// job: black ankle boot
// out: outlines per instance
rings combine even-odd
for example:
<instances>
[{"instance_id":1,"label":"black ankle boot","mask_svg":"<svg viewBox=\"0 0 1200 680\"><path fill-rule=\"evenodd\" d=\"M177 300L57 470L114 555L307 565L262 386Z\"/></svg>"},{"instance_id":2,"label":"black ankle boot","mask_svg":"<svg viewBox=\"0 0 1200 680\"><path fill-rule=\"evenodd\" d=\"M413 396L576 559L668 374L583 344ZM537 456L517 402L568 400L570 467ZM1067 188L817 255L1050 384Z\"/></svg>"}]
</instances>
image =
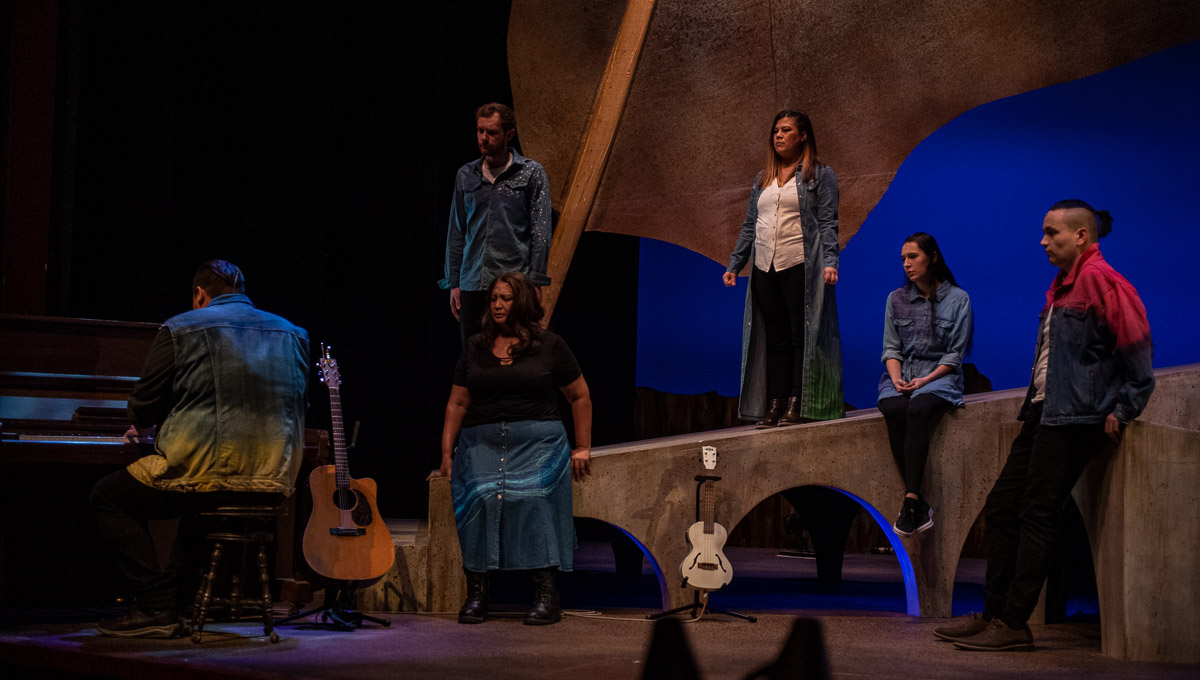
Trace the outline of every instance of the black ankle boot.
<instances>
[{"instance_id":1,"label":"black ankle boot","mask_svg":"<svg viewBox=\"0 0 1200 680\"><path fill-rule=\"evenodd\" d=\"M792 396L787 401L787 407L785 413L778 419L778 425L783 426L810 422L810 420L801 416L801 398L797 396Z\"/></svg>"},{"instance_id":2,"label":"black ankle boot","mask_svg":"<svg viewBox=\"0 0 1200 680\"><path fill-rule=\"evenodd\" d=\"M763 419L756 423L756 428L763 429L776 427L785 410L785 400L781 398L773 398L769 400L768 409Z\"/></svg>"},{"instance_id":3,"label":"black ankle boot","mask_svg":"<svg viewBox=\"0 0 1200 680\"><path fill-rule=\"evenodd\" d=\"M560 622L561 614L559 595L556 587L557 567L552 567L535 570L533 574L535 591L535 602L524 618L524 625L548 625Z\"/></svg>"},{"instance_id":4,"label":"black ankle boot","mask_svg":"<svg viewBox=\"0 0 1200 680\"><path fill-rule=\"evenodd\" d=\"M488 617L489 582L487 573L465 570L467 585L467 598L458 615L458 622L462 624L472 624L483 623Z\"/></svg>"}]
</instances>

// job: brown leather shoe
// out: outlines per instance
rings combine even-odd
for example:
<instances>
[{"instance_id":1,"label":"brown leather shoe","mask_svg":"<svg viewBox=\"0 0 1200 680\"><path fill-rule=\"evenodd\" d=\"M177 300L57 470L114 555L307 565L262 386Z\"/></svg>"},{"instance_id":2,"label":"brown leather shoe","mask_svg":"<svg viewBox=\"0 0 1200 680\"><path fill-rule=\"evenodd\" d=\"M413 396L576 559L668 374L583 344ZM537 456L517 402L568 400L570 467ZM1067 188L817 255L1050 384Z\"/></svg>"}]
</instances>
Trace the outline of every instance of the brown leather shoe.
<instances>
[{"instance_id":1,"label":"brown leather shoe","mask_svg":"<svg viewBox=\"0 0 1200 680\"><path fill-rule=\"evenodd\" d=\"M1026 626L1020 629L1011 628L998 618L994 618L983 631L974 635L953 641L956 649L972 651L1033 651L1034 647L1030 629Z\"/></svg>"},{"instance_id":2,"label":"brown leather shoe","mask_svg":"<svg viewBox=\"0 0 1200 680\"><path fill-rule=\"evenodd\" d=\"M785 400L780 398L773 398L769 400L768 410L763 419L756 423L756 429L762 429L777 427L785 409Z\"/></svg>"},{"instance_id":3,"label":"brown leather shoe","mask_svg":"<svg viewBox=\"0 0 1200 680\"><path fill-rule=\"evenodd\" d=\"M812 422L811 419L806 418L801 415L801 398L796 396L788 398L786 412L778 419L778 425L782 426Z\"/></svg>"},{"instance_id":4,"label":"brown leather shoe","mask_svg":"<svg viewBox=\"0 0 1200 680\"><path fill-rule=\"evenodd\" d=\"M987 628L989 621L979 611L952 619L944 626L936 628L933 633L936 638L943 641L953 642L979 633Z\"/></svg>"}]
</instances>

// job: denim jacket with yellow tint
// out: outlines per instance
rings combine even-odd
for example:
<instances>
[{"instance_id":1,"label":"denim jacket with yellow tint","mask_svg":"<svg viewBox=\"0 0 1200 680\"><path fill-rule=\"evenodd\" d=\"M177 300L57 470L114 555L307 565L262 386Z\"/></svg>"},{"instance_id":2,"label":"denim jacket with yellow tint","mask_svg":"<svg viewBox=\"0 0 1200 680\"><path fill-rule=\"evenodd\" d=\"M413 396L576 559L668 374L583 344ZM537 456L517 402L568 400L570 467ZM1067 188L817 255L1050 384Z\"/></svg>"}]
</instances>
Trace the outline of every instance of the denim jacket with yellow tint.
<instances>
[{"instance_id":1,"label":"denim jacket with yellow tint","mask_svg":"<svg viewBox=\"0 0 1200 680\"><path fill-rule=\"evenodd\" d=\"M128 414L137 426L160 425L155 444L157 454L144 457L128 466L129 473L145 485L164 490L197 491L293 492L301 460L308 365L308 336L305 330L274 314L256 309L244 294L228 294L215 297L207 307L168 318L158 333L142 376L129 400Z\"/></svg>"}]
</instances>

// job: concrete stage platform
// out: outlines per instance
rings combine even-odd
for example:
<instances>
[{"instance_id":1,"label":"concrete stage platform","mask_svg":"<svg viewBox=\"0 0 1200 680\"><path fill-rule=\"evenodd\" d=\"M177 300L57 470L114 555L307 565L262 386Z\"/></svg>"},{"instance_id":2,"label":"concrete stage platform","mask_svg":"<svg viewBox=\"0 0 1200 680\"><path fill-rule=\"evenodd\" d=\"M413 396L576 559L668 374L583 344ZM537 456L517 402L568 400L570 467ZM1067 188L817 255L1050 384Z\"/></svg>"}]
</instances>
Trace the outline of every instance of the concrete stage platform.
<instances>
[{"instance_id":1,"label":"concrete stage platform","mask_svg":"<svg viewBox=\"0 0 1200 680\"><path fill-rule=\"evenodd\" d=\"M200 646L185 637L171 640L123 640L98 636L89 622L9 625L0 630L0 677L61 680L80 677L177 679L208 678L292 679L457 678L641 678L653 626L643 618L656 607L601 606L596 603L614 600L612 558L604 544L583 544L580 551L580 566L563 593L568 605L590 607L598 616L566 616L561 624L537 629L520 624L524 606L511 604L489 622L475 626L457 625L453 613L385 614L391 627L366 627L353 632L336 632L304 626L280 628L281 642L272 646L255 623L210 624ZM813 560L780 558L771 550L734 548L728 551L740 574L729 589L712 594L712 604L759 616L753 624L712 613L683 626L703 679L741 678L777 657L796 615L816 617L824 628L828 657L834 678L1042 678L1096 680L1135 678L1197 678L1200 670L1196 665L1117 661L1101 653L1099 623L1079 623L1033 626L1038 652L991 654L961 652L933 639L931 632L943 619L907 617L902 573L894 555L847 555L842 589L828 590L816 586ZM966 559L959 569L959 591L978 589L983 565ZM656 576L647 568L640 583L630 585L626 592L657 600Z\"/></svg>"},{"instance_id":2,"label":"concrete stage platform","mask_svg":"<svg viewBox=\"0 0 1200 680\"><path fill-rule=\"evenodd\" d=\"M843 419L765 430L742 427L594 448L591 476L574 484L574 514L619 528L639 545L657 575L662 609L690 604L692 593L680 587L679 566L690 549L683 537L695 519L696 475L706 472L698 456L704 444L718 448L716 518L730 530L764 499L790 488L813 485L837 489L858 502L880 525L898 559L904 583L905 610L909 615L942 619L953 613L955 577L962 548L1021 425L1016 419L1025 390L1014 389L969 396L967 408L948 413L933 436L923 489L934 510L935 529L901 540L889 529L903 498L903 483L889 452L883 418L876 409L851 412ZM1156 389L1145 411L1126 431L1121 445L1096 456L1073 493L1087 529L1100 590L1104 652L1118 659L1200 663L1200 513L1200 364L1158 369ZM396 536L396 566L363 596L371 608L390 612L448 610L462 603L465 590L448 480L436 478L431 484L428 523Z\"/></svg>"}]
</instances>

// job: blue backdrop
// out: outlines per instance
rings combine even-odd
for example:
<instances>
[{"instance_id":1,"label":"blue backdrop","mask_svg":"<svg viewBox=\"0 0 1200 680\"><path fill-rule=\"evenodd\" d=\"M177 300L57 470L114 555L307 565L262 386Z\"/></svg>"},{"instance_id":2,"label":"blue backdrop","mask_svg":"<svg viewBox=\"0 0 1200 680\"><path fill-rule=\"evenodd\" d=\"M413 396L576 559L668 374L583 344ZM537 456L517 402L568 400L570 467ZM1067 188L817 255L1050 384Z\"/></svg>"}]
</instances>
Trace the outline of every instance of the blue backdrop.
<instances>
[{"instance_id":1,"label":"blue backdrop","mask_svg":"<svg viewBox=\"0 0 1200 680\"><path fill-rule=\"evenodd\" d=\"M964 113L923 141L904 162L889 189L843 252L838 290L846 400L858 408L874 406L879 375L884 302L888 291L904 283L898 255L904 236L925 230L937 238L958 281L971 295L975 316L974 346L969 358L998 390L1026 385L1033 356L1037 317L1055 272L1039 245L1043 215L1051 204L1063 198L1080 198L1114 214L1114 232L1100 243L1105 258L1137 287L1148 310L1155 347L1155 367L1200 362L1200 304L1189 289L1197 282L1192 260L1200 250L1200 228L1192 198L1200 187L1200 42L1192 42L1094 76L993 102ZM681 395L715 390L730 397L739 392L741 324L746 278L731 290L720 283L724 265L672 244L642 239L639 270L637 384Z\"/></svg>"}]
</instances>

